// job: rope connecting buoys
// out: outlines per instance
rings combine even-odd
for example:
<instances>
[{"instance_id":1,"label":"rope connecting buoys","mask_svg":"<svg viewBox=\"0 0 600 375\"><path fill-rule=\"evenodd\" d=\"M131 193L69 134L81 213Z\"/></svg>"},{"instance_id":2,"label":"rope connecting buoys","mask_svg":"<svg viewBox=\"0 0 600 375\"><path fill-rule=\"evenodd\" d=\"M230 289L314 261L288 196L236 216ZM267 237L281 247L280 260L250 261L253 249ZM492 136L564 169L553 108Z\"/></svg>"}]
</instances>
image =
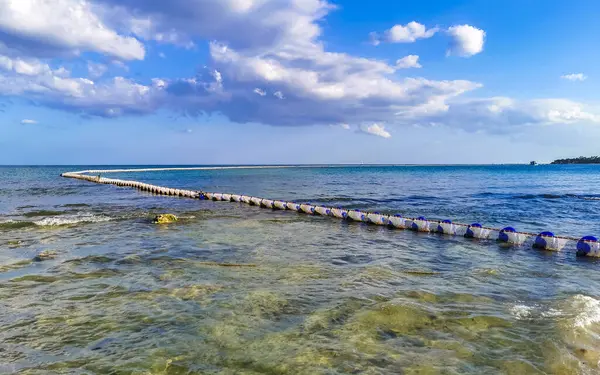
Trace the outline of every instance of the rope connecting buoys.
<instances>
[{"instance_id":1,"label":"rope connecting buoys","mask_svg":"<svg viewBox=\"0 0 600 375\"><path fill-rule=\"evenodd\" d=\"M62 173L62 177L78 179L101 184L110 184L122 187L130 187L155 194L218 201L238 202L265 208L296 211L300 213L315 214L347 220L402 229L410 229L414 231L450 235L461 235L468 239L490 239L493 233L497 233L497 241L512 245L520 245L530 238L534 238L532 248L544 250L559 251L563 249L568 241L576 241L577 256L600 257L600 242L596 237L588 236L578 239L573 237L559 236L547 231L536 234L524 232L519 232L514 228L509 226L501 229L487 228L478 223L466 224L454 223L450 220L429 220L424 217L410 218L405 218L398 214L394 215L387 215L376 212L364 212L357 210L350 210L339 207L335 208L316 205L267 199L236 194L216 193L166 188L134 181L103 178L105 177L87 175L87 173L136 172L162 170L190 170L235 169L239 167L203 167L199 168L168 168L136 170L104 170L73 172Z\"/></svg>"}]
</instances>

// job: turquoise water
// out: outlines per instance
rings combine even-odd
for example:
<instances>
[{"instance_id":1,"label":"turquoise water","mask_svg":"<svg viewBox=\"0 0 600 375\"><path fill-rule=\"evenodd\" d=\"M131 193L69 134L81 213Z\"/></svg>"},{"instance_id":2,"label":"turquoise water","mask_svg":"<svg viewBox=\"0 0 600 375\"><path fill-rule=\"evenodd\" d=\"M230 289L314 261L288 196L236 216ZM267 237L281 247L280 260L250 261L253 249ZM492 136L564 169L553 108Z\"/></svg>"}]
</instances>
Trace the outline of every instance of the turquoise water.
<instances>
[{"instance_id":1,"label":"turquoise water","mask_svg":"<svg viewBox=\"0 0 600 375\"><path fill-rule=\"evenodd\" d=\"M570 249L559 253L534 251L528 246L505 247L493 241L478 241L383 228L225 202L213 202L155 196L129 189L59 178L60 172L92 168L86 167L0 167L0 347L0 373L47 374L481 374L594 374L600 372L600 302L598 260L577 258ZM546 230L573 236L600 235L600 166L498 166L360 167L134 173L109 175L171 187L244 194L354 208L503 227L509 225L530 233ZM167 212L180 216L178 223L158 226L149 222L154 214Z\"/></svg>"}]
</instances>

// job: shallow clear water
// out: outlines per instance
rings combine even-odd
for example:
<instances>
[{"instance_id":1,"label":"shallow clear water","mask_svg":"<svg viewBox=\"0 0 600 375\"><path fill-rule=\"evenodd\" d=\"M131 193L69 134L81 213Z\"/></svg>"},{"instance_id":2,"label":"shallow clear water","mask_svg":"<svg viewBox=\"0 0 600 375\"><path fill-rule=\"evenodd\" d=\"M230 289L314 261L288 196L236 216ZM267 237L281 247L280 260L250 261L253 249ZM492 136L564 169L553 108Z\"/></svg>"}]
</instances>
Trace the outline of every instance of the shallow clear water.
<instances>
[{"instance_id":1,"label":"shallow clear water","mask_svg":"<svg viewBox=\"0 0 600 375\"><path fill-rule=\"evenodd\" d=\"M154 196L129 189L59 178L59 173L88 167L0 168L0 373L58 374L348 374L594 374L600 372L600 322L599 261L577 258L570 248L560 253L534 251L528 246L507 247L491 242L403 231L236 204ZM178 188L237 193L433 218L505 226L533 232L548 230L573 236L600 235L600 166L449 166L445 167L355 167L141 173L109 175ZM177 223L157 226L149 223L154 213L174 213L182 219Z\"/></svg>"}]
</instances>

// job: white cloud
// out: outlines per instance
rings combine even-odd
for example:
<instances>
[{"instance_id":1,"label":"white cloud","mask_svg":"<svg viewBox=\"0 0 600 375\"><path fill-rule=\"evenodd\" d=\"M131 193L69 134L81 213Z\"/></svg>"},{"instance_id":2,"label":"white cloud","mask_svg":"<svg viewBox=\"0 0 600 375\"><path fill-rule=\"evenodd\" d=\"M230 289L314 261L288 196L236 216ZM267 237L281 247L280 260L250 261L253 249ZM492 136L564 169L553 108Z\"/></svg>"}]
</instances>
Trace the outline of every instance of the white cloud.
<instances>
[{"instance_id":1,"label":"white cloud","mask_svg":"<svg viewBox=\"0 0 600 375\"><path fill-rule=\"evenodd\" d=\"M51 72L51 68L46 64L37 59L27 58L29 59L13 58L6 56L0 55L0 69L13 73L30 76L35 76L40 74L45 73ZM61 74L65 71L60 70Z\"/></svg>"},{"instance_id":2,"label":"white cloud","mask_svg":"<svg viewBox=\"0 0 600 375\"><path fill-rule=\"evenodd\" d=\"M158 55L160 58L165 59L166 57L166 55L162 52L161 51Z\"/></svg>"},{"instance_id":3,"label":"white cloud","mask_svg":"<svg viewBox=\"0 0 600 375\"><path fill-rule=\"evenodd\" d=\"M340 127L346 130L350 130L351 128L352 127L348 124L343 123L339 125L341 126Z\"/></svg>"},{"instance_id":4,"label":"white cloud","mask_svg":"<svg viewBox=\"0 0 600 375\"><path fill-rule=\"evenodd\" d=\"M421 68L422 66L418 63L419 57L420 56L416 55L409 55L397 60L395 66L396 69L417 68Z\"/></svg>"},{"instance_id":5,"label":"white cloud","mask_svg":"<svg viewBox=\"0 0 600 375\"><path fill-rule=\"evenodd\" d=\"M567 125L579 123L586 124L600 124L600 108L592 108L580 103L563 99L543 99L519 101L504 97L496 97L492 98L462 100L458 98L443 106L433 103L427 108L417 107L412 110L397 114L397 124L410 125L423 125L438 124L470 131L484 131L490 133L511 133L522 127L560 124Z\"/></svg>"},{"instance_id":6,"label":"white cloud","mask_svg":"<svg viewBox=\"0 0 600 375\"><path fill-rule=\"evenodd\" d=\"M59 0L53 2L38 0L0 0L0 96L17 96L48 106L87 115L114 116L152 114L162 107L191 115L221 114L238 123L259 123L277 126L292 126L342 124L343 128L355 128L363 124L362 131L390 136L382 124L411 126L436 124L474 131L505 132L518 126L556 124L599 123L599 110L581 103L557 99L515 101L509 98L462 99L462 95L482 87L480 83L463 80L434 80L422 78L398 78L395 74L399 69L420 67L418 55L406 56L391 64L381 60L328 51L321 38L321 21L333 7L324 0L209 0L201 1L173 0L169 2L134 0ZM90 69L90 79L73 77L68 70L56 67L52 60L34 56L72 56L85 50L110 55L105 61L127 68L121 60L143 58L145 48L130 33L142 39L187 46L199 40L210 40L208 65L193 76L176 79L156 78L145 84L121 77L98 81L99 71ZM479 53L483 49L485 31L463 24L447 30L453 41L450 52L464 57ZM377 39L389 42L409 42L433 36L438 31L412 21L405 26L394 27ZM23 22L22 10L39 3L41 10L31 9L31 23ZM64 24L57 18L45 19L40 14L64 17ZM81 35L91 36L84 41Z\"/></svg>"},{"instance_id":7,"label":"white cloud","mask_svg":"<svg viewBox=\"0 0 600 375\"><path fill-rule=\"evenodd\" d=\"M367 125L361 125L359 129L359 132L385 138L391 138L391 134L387 131L385 130L385 126L383 125L378 124L374 123L375 124Z\"/></svg>"},{"instance_id":8,"label":"white cloud","mask_svg":"<svg viewBox=\"0 0 600 375\"><path fill-rule=\"evenodd\" d=\"M100 63L96 63L91 61L88 61L87 65L88 71L90 77L95 79L100 77L104 75L108 69L109 68L105 65Z\"/></svg>"},{"instance_id":9,"label":"white cloud","mask_svg":"<svg viewBox=\"0 0 600 375\"><path fill-rule=\"evenodd\" d=\"M239 50L255 50L283 44L291 40L313 38L320 34L320 28L315 22L335 7L324 0L205 0L201 1L173 0L166 2L139 0L96 0L98 10L110 23L115 29L127 29L140 38L189 47L195 39L226 41L230 46Z\"/></svg>"},{"instance_id":10,"label":"white cloud","mask_svg":"<svg viewBox=\"0 0 600 375\"><path fill-rule=\"evenodd\" d=\"M564 79L571 81L583 81L587 79L588 78L585 74L581 73L574 73L570 74L562 75L561 78Z\"/></svg>"},{"instance_id":11,"label":"white cloud","mask_svg":"<svg viewBox=\"0 0 600 375\"><path fill-rule=\"evenodd\" d=\"M30 119L23 119L22 121L21 119L21 124L25 125L30 124L37 124L38 122L38 121Z\"/></svg>"},{"instance_id":12,"label":"white cloud","mask_svg":"<svg viewBox=\"0 0 600 375\"><path fill-rule=\"evenodd\" d=\"M432 37L440 29L436 28L427 29L423 24L413 21L405 25L398 24L385 31L382 36L374 32L370 34L372 43L376 46L382 42L395 43L412 43L419 39L424 39Z\"/></svg>"},{"instance_id":13,"label":"white cloud","mask_svg":"<svg viewBox=\"0 0 600 375\"><path fill-rule=\"evenodd\" d=\"M94 11L92 2L83 0L0 0L0 50L11 50L13 54L17 53L32 56L44 56L77 55L85 51L94 51L127 60L140 60L144 58L145 51L143 45L133 37L120 35L113 29L107 27Z\"/></svg>"},{"instance_id":14,"label":"white cloud","mask_svg":"<svg viewBox=\"0 0 600 375\"><path fill-rule=\"evenodd\" d=\"M448 52L448 54L465 57L469 57L482 52L486 33L482 30L472 26L464 24L466 25L451 26L447 31L452 39Z\"/></svg>"}]
</instances>

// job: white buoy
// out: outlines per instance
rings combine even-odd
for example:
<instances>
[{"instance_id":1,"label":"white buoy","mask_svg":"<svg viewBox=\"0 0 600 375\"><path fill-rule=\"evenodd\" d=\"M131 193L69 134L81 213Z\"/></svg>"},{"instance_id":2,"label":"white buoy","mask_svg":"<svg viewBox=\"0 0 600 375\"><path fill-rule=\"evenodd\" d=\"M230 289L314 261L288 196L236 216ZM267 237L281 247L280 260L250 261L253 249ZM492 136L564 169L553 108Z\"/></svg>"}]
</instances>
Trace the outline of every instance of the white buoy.
<instances>
[{"instance_id":1,"label":"white buoy","mask_svg":"<svg viewBox=\"0 0 600 375\"><path fill-rule=\"evenodd\" d=\"M399 215L389 216L389 221L390 225L396 228L401 229L405 229L406 227L406 219Z\"/></svg>"},{"instance_id":2,"label":"white buoy","mask_svg":"<svg viewBox=\"0 0 600 375\"><path fill-rule=\"evenodd\" d=\"M367 215L367 219L370 223L378 225L388 225L389 223L389 216L380 214L381 213L374 212L376 213L370 213Z\"/></svg>"},{"instance_id":3,"label":"white buoy","mask_svg":"<svg viewBox=\"0 0 600 375\"><path fill-rule=\"evenodd\" d=\"M411 222L410 229L421 232L430 232L431 228L430 227L431 223L424 218L423 217L419 217L419 218L411 220Z\"/></svg>"},{"instance_id":4,"label":"white buoy","mask_svg":"<svg viewBox=\"0 0 600 375\"><path fill-rule=\"evenodd\" d=\"M263 199L261 203L262 206L266 208L269 208L273 209L274 207L274 201L272 200L267 199Z\"/></svg>"},{"instance_id":5,"label":"white buoy","mask_svg":"<svg viewBox=\"0 0 600 375\"><path fill-rule=\"evenodd\" d=\"M300 211L300 205L294 202L287 202L286 207L290 210L296 211Z\"/></svg>"},{"instance_id":6,"label":"white buoy","mask_svg":"<svg viewBox=\"0 0 600 375\"><path fill-rule=\"evenodd\" d=\"M274 207L281 210L286 210L287 208L287 202L282 201L278 200L274 202Z\"/></svg>"},{"instance_id":7,"label":"white buoy","mask_svg":"<svg viewBox=\"0 0 600 375\"><path fill-rule=\"evenodd\" d=\"M437 224L436 232L441 234L454 235L456 234L456 226L449 220L445 220Z\"/></svg>"},{"instance_id":8,"label":"white buoy","mask_svg":"<svg viewBox=\"0 0 600 375\"><path fill-rule=\"evenodd\" d=\"M301 204L300 207L301 211L308 214L314 214L315 210L315 206L308 204Z\"/></svg>"},{"instance_id":9,"label":"white buoy","mask_svg":"<svg viewBox=\"0 0 600 375\"><path fill-rule=\"evenodd\" d=\"M332 208L331 211L332 215L340 219L347 219L348 217L348 210L340 208Z\"/></svg>"},{"instance_id":10,"label":"white buoy","mask_svg":"<svg viewBox=\"0 0 600 375\"><path fill-rule=\"evenodd\" d=\"M522 233L518 233L514 228L510 227L506 227L499 231L498 237L498 241L516 245L520 245L526 240L528 236Z\"/></svg>"},{"instance_id":11,"label":"white buoy","mask_svg":"<svg viewBox=\"0 0 600 375\"><path fill-rule=\"evenodd\" d=\"M352 210L348 211L348 217L355 221L362 222L367 222L366 218L366 214L360 211L356 210Z\"/></svg>"},{"instance_id":12,"label":"white buoy","mask_svg":"<svg viewBox=\"0 0 600 375\"><path fill-rule=\"evenodd\" d=\"M329 216L331 215L331 211L329 208L322 206L316 206L315 208L315 212L323 216Z\"/></svg>"}]
</instances>

